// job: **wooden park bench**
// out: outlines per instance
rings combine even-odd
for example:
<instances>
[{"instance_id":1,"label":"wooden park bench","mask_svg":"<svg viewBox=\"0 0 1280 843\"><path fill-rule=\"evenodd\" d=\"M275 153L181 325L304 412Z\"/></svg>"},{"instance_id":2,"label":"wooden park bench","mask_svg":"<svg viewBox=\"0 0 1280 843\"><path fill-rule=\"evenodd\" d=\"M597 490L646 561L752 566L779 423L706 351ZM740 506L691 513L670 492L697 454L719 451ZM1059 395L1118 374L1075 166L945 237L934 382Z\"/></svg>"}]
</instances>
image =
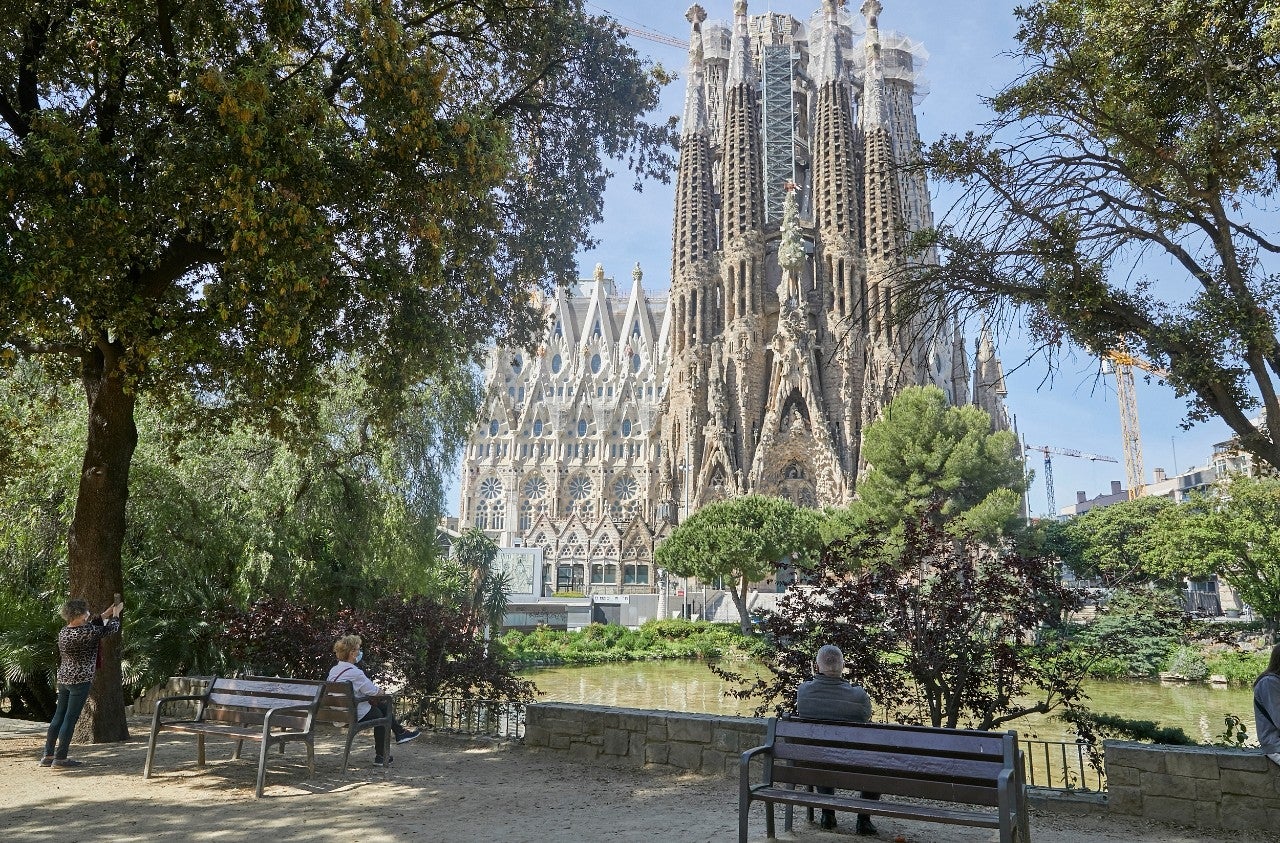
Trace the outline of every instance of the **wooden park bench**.
<instances>
[{"instance_id":1,"label":"wooden park bench","mask_svg":"<svg viewBox=\"0 0 1280 843\"><path fill-rule=\"evenodd\" d=\"M774 804L787 805L785 829L790 832L792 810L794 806L998 829L1001 843L1030 843L1022 761L1015 732L1003 733L877 724L857 724L772 717L769 721L765 745L744 752L740 763L739 842L747 843L748 813L753 800L765 802L767 837L775 837ZM810 791L819 786L844 791L878 792L884 797L905 797L930 801L870 800L853 793L822 794ZM763 758L762 780L752 784L750 766L753 758ZM969 806L995 807L996 811L976 810Z\"/></svg>"},{"instance_id":2,"label":"wooden park bench","mask_svg":"<svg viewBox=\"0 0 1280 843\"><path fill-rule=\"evenodd\" d=\"M245 740L261 742L255 797L262 797L268 749L274 745L282 746L289 741L302 741L306 744L309 774L314 774L314 752L313 731L326 683L320 681L250 677L234 678L214 677L204 695L169 696L159 700L155 708L144 770L144 778L150 778L158 733L165 731L191 733L197 735L197 764L205 765L205 735L218 735L237 741L235 757L239 757L240 747ZM195 701L196 710L194 719L162 720L165 709L183 701Z\"/></svg>"}]
</instances>

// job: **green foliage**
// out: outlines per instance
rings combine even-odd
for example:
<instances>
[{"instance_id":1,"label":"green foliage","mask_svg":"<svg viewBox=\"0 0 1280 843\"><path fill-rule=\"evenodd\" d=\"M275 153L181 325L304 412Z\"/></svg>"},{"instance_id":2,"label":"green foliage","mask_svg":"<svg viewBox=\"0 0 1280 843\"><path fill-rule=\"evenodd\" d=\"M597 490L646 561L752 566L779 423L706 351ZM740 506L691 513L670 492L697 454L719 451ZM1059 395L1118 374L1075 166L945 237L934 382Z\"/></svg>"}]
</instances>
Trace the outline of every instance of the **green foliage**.
<instances>
[{"instance_id":1,"label":"green foliage","mask_svg":"<svg viewBox=\"0 0 1280 843\"><path fill-rule=\"evenodd\" d=\"M740 614L743 633L751 632L746 609L746 594L749 583L763 579L780 566L803 564L821 549L821 515L813 510L801 508L784 499L760 495L749 495L715 502L705 506L681 523L655 550L655 564L679 576L694 576L707 582L726 577L735 583L730 592Z\"/></svg>"},{"instance_id":2,"label":"green foliage","mask_svg":"<svg viewBox=\"0 0 1280 843\"><path fill-rule=\"evenodd\" d=\"M1242 748L1248 739L1248 733L1241 718L1233 714L1227 714L1224 718L1224 731L1218 737L1214 744L1237 748Z\"/></svg>"},{"instance_id":3,"label":"green foliage","mask_svg":"<svg viewBox=\"0 0 1280 843\"><path fill-rule=\"evenodd\" d=\"M1154 721L1138 720L1116 715L1072 709L1064 712L1061 717L1065 721L1071 723L1084 741L1094 747L1102 739L1125 739L1167 745L1189 746L1197 743L1178 727L1163 727Z\"/></svg>"},{"instance_id":4,"label":"green foliage","mask_svg":"<svg viewBox=\"0 0 1280 843\"><path fill-rule=\"evenodd\" d=\"M939 523L945 523L954 536L967 535L989 542L1019 533L1022 508L1018 494L1026 488L1015 436L1007 431L992 433L990 417L976 406L949 406L941 389L929 386L905 388L866 431L863 454L870 467L858 485L858 498L827 530L828 539L865 535L885 527L900 535L903 525L927 513Z\"/></svg>"},{"instance_id":5,"label":"green foliage","mask_svg":"<svg viewBox=\"0 0 1280 843\"><path fill-rule=\"evenodd\" d=\"M1075 642L1098 656L1098 661L1089 672L1101 678L1136 677L1154 677L1163 669L1174 649L1189 631L1189 623L1184 617L1178 597L1171 592L1146 588L1118 589L1099 610L1096 618L1074 635Z\"/></svg>"},{"instance_id":6,"label":"green foliage","mask_svg":"<svg viewBox=\"0 0 1280 843\"><path fill-rule=\"evenodd\" d=\"M1206 660L1208 674L1225 676L1230 684L1249 685L1266 669L1268 656L1265 651L1249 653L1231 650L1211 654Z\"/></svg>"},{"instance_id":7,"label":"green foliage","mask_svg":"<svg viewBox=\"0 0 1280 843\"><path fill-rule=\"evenodd\" d=\"M757 713L793 711L796 688L809 674L817 647L831 642L843 650L849 677L866 687L878 710L886 710L889 721L993 729L1025 715L1079 704L1087 661L1059 636L1045 633L1074 603L1074 595L1063 585L1050 559L956 541L927 514L905 527L901 549L891 565L877 569L868 561L883 558L884 550L874 538L826 549L819 564L800 569L802 587L790 589L762 620L767 675L712 668L736 686L734 695L759 701Z\"/></svg>"},{"instance_id":8,"label":"green foliage","mask_svg":"<svg viewBox=\"0 0 1280 843\"><path fill-rule=\"evenodd\" d=\"M1109 588L1125 583L1140 583L1156 577L1177 583L1178 578L1149 563L1157 555L1160 537L1168 528L1167 514L1176 508L1173 502L1164 497L1150 497L1094 508L1049 530L1047 536L1047 549L1052 549L1079 578L1100 580Z\"/></svg>"},{"instance_id":9,"label":"green foliage","mask_svg":"<svg viewBox=\"0 0 1280 843\"><path fill-rule=\"evenodd\" d=\"M991 312L1005 304L1008 321L1028 326L1052 366L1066 339L1096 356L1122 347L1168 371L1167 383L1189 402L1188 423L1219 417L1238 435L1244 448L1272 466L1280 466L1277 431L1254 427L1249 418L1260 404L1269 419L1280 418L1275 309L1280 278L1273 258L1280 247L1274 224L1280 178L1280 77L1275 60L1280 44L1275 0L1046 0L1017 7L1020 76L990 102L996 117L980 132L942 138L923 154L932 175L955 183L963 199L948 217L959 222L916 236L915 245L942 253L938 266L924 266L912 284L925 307L940 296L953 306Z\"/></svg>"},{"instance_id":10,"label":"green foliage","mask_svg":"<svg viewBox=\"0 0 1280 843\"><path fill-rule=\"evenodd\" d=\"M1181 571L1191 575L1217 574L1234 588L1243 600L1265 619L1272 636L1280 620L1280 529L1280 480L1238 476L1227 483L1218 497L1197 499L1179 506L1176 518L1169 519L1158 547L1158 556L1165 570Z\"/></svg>"},{"instance_id":11,"label":"green foliage","mask_svg":"<svg viewBox=\"0 0 1280 843\"><path fill-rule=\"evenodd\" d=\"M365 0L141 5L120 0L83 5L9 4L0 49L0 330L0 369L35 359L57 383L80 383L88 419L67 558L70 588L98 602L117 590L134 599L122 559L139 397L183 411L178 425L202 436L243 423L301 451L317 445L348 365L365 387L351 408L333 471L323 446L308 460L265 460L281 492L280 530L263 546L237 547L260 565L247 581L322 578L327 600L354 586L370 559L348 557L342 536L318 530L324 508L353 507L352 532L369 525L360 481L393 468L386 449L351 450L352 445L396 433L488 341L517 346L536 336L542 315L529 296L574 272L574 254L599 218L609 158L623 158L636 175L664 178L672 168L673 122L646 123L668 74L645 63L610 22L587 15L580 0L465 0L442 4ZM112 741L126 734L113 655L94 694L94 737ZM414 561L385 533L378 566L412 581ZM421 532L418 507L406 507L402 525ZM297 513L290 491L317 508ZM298 551L279 572L282 544ZM0 456L22 452L6 438Z\"/></svg>"},{"instance_id":12,"label":"green foliage","mask_svg":"<svg viewBox=\"0 0 1280 843\"><path fill-rule=\"evenodd\" d=\"M645 622L637 631L615 625L594 624L580 631L564 632L541 627L528 633L508 632L498 640L510 657L521 664L593 664L606 662L696 658L710 660L734 653L750 652L758 645L731 625L671 619Z\"/></svg>"},{"instance_id":13,"label":"green foliage","mask_svg":"<svg viewBox=\"0 0 1280 843\"><path fill-rule=\"evenodd\" d=\"M1208 678L1210 672L1205 659L1200 650L1194 647L1183 645L1175 648L1169 658L1164 668L1165 672L1193 681L1202 681Z\"/></svg>"}]
</instances>

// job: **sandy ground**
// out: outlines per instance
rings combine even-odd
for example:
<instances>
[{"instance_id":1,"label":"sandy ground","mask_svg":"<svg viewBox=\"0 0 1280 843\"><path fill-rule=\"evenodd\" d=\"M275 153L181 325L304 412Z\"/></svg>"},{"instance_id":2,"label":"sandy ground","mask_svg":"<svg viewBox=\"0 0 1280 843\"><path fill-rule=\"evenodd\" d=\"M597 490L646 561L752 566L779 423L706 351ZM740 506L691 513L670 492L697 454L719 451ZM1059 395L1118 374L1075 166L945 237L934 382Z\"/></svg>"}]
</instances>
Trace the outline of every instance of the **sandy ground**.
<instances>
[{"instance_id":1,"label":"sandy ground","mask_svg":"<svg viewBox=\"0 0 1280 843\"><path fill-rule=\"evenodd\" d=\"M381 841L502 841L506 843L636 843L652 841L736 841L737 789L733 780L600 765L585 766L560 753L426 734L414 743L397 748L395 762L385 770L372 766L372 737L358 736L347 775L341 774L341 741L335 731L317 739L316 776L306 778L305 752L291 745L287 755L270 757L264 799L252 798L257 758L247 745L244 760L230 761L232 743L209 738L207 768L195 766L195 737L167 734L157 750L155 776L142 779L148 726L139 720L132 725L133 740L122 744L73 747L72 756L86 762L79 770L38 768L43 743L39 727L0 722L0 840L156 840ZM1034 843L1190 843L1194 841L1273 842L1279 835L1209 834L1167 825L1095 815L1077 816L1036 812L1031 819ZM904 843L985 843L999 840L996 832L876 818L880 840ZM840 829L825 832L798 819L795 831L778 839L822 843L871 839L853 836L851 816L842 815ZM755 807L751 821L751 840L764 841L763 809Z\"/></svg>"}]
</instances>

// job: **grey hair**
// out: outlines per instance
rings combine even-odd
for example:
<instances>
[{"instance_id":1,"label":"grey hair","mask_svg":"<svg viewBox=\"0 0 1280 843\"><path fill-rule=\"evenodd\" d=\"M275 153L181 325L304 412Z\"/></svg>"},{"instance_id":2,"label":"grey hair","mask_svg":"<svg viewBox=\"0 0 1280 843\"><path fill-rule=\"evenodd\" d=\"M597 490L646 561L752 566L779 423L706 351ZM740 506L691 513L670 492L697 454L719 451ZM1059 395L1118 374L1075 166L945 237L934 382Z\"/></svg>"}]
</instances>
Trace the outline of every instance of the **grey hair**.
<instances>
[{"instance_id":1,"label":"grey hair","mask_svg":"<svg viewBox=\"0 0 1280 843\"><path fill-rule=\"evenodd\" d=\"M815 660L819 668L822 672L833 671L839 672L843 669L844 663L844 659L842 651L836 646L831 644L827 644L822 646L816 653Z\"/></svg>"}]
</instances>

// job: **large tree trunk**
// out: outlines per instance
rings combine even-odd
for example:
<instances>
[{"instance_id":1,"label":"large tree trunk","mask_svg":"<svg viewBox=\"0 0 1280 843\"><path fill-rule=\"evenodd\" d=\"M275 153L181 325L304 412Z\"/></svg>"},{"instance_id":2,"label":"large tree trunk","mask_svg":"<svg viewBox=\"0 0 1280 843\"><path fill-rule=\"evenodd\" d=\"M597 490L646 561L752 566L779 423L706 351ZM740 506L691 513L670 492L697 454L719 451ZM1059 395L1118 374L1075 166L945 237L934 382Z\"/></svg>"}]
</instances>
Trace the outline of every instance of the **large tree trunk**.
<instances>
[{"instance_id":1,"label":"large tree trunk","mask_svg":"<svg viewBox=\"0 0 1280 843\"><path fill-rule=\"evenodd\" d=\"M740 628L743 635L751 635L754 630L747 609L747 594L750 583L745 575L740 577L736 587L729 590L740 616Z\"/></svg>"},{"instance_id":2,"label":"large tree trunk","mask_svg":"<svg viewBox=\"0 0 1280 843\"><path fill-rule=\"evenodd\" d=\"M94 613L110 606L116 593L123 594L121 551L124 538L130 464L138 440L134 419L135 395L126 389L117 366L122 349L118 344L101 340L98 350L83 360L82 381L87 399L88 415L87 442L69 540L70 596L85 599ZM91 739L94 743L126 740L128 736L121 679L119 635L110 636L102 642L103 663L96 675L88 704Z\"/></svg>"}]
</instances>

